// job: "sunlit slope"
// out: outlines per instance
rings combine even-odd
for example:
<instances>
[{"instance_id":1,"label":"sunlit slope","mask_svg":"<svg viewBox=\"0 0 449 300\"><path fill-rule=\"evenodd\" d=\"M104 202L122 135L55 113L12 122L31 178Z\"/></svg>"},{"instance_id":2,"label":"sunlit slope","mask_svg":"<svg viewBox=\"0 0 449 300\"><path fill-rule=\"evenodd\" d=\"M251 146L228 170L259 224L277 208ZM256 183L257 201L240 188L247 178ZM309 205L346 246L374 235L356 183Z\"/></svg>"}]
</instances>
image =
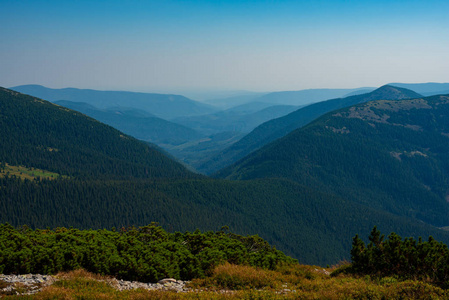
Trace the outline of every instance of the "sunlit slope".
<instances>
[{"instance_id":1,"label":"sunlit slope","mask_svg":"<svg viewBox=\"0 0 449 300\"><path fill-rule=\"evenodd\" d=\"M445 226L449 223L448 214L449 153L449 96L434 96L410 100L389 100L374 101L329 113L303 128L299 129L246 157L234 165L219 172L219 177L234 179L248 179L274 177L288 179L328 193L334 194L349 200L399 215L406 216L438 226Z\"/></svg>"},{"instance_id":2,"label":"sunlit slope","mask_svg":"<svg viewBox=\"0 0 449 300\"><path fill-rule=\"evenodd\" d=\"M0 161L14 165L22 165L28 167L34 167L70 176L90 177L125 178L135 177L142 178L182 178L196 176L188 172L185 168L146 144L126 135L111 127L103 124L82 114L37 98L18 93L1 87L0 92Z\"/></svg>"}]
</instances>

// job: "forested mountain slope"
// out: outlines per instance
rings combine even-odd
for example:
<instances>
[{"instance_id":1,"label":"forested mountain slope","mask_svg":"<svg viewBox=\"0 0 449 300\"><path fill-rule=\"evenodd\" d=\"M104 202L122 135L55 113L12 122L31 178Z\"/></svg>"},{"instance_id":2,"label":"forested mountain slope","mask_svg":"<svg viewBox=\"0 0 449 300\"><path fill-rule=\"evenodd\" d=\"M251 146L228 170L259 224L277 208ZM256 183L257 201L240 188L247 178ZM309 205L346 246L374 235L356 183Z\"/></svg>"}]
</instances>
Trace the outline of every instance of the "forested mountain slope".
<instances>
[{"instance_id":1,"label":"forested mountain slope","mask_svg":"<svg viewBox=\"0 0 449 300\"><path fill-rule=\"evenodd\" d=\"M0 88L0 161L14 165L21 165L43 169L70 176L80 177L135 178L187 178L196 176L188 171L181 165L166 157L158 151L144 143L124 134L113 128L72 110L51 103L41 99L18 93L9 89Z\"/></svg>"},{"instance_id":2,"label":"forested mountain slope","mask_svg":"<svg viewBox=\"0 0 449 300\"><path fill-rule=\"evenodd\" d=\"M141 109L153 114L161 118L166 119L174 118L179 116L207 114L217 110L209 105L192 100L183 96L177 95L149 93L143 93L119 91L104 91L85 89L68 88L58 89L53 89L38 85L23 85L10 88L13 90L51 101L66 100L76 102L84 102L99 108L122 107L129 107Z\"/></svg>"},{"instance_id":3,"label":"forested mountain slope","mask_svg":"<svg viewBox=\"0 0 449 300\"><path fill-rule=\"evenodd\" d=\"M402 88L398 88L391 86L383 86L370 93L329 100L317 103L301 108L285 116L265 122L257 127L251 132L240 140L214 157L208 162L197 168L200 171L210 174L233 163L263 146L275 140L284 136L295 129L304 126L318 117L330 111L369 101L382 99L386 100L407 99L415 98L422 96L412 91Z\"/></svg>"},{"instance_id":4,"label":"forested mountain slope","mask_svg":"<svg viewBox=\"0 0 449 300\"><path fill-rule=\"evenodd\" d=\"M16 226L26 224L34 228L53 228L59 226L81 228L126 228L132 225L143 226L153 222L158 222L170 231L218 230L225 224L234 232L245 235L250 234L257 234L268 241L278 249L304 263L324 265L337 263L342 260L348 260L351 247L351 239L356 234L367 235L375 224L384 232L396 232L404 236L433 236L437 239L449 243L449 233L427 225L400 217L334 196L326 194L286 180L260 180L242 181L210 180L167 180L87 181L67 179L34 181L0 177L0 223L8 222Z\"/></svg>"},{"instance_id":5,"label":"forested mountain slope","mask_svg":"<svg viewBox=\"0 0 449 300\"><path fill-rule=\"evenodd\" d=\"M138 139L157 144L167 144L177 145L192 140L200 139L203 135L190 128L165 120L141 111L142 110L119 108L99 109L86 103L76 102L61 100L54 103L77 111L78 111L91 117L103 123L110 125L117 129Z\"/></svg>"},{"instance_id":6,"label":"forested mountain slope","mask_svg":"<svg viewBox=\"0 0 449 300\"><path fill-rule=\"evenodd\" d=\"M409 217L438 226L447 226L449 222L448 190L449 180L449 96L434 96L409 100L380 100L354 106L329 113L303 128L296 130L283 138L270 144L246 157L234 165L219 172L219 177L232 179L277 178L285 178L340 197L378 209L385 210L395 214Z\"/></svg>"}]
</instances>

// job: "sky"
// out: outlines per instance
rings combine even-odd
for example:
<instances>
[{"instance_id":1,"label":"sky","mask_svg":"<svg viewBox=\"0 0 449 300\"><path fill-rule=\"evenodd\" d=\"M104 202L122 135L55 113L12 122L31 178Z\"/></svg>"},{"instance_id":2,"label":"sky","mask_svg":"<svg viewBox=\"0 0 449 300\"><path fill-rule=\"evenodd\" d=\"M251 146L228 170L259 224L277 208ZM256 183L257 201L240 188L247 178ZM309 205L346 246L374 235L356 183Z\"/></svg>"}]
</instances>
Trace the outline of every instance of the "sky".
<instances>
[{"instance_id":1,"label":"sky","mask_svg":"<svg viewBox=\"0 0 449 300\"><path fill-rule=\"evenodd\" d=\"M229 91L240 90L261 92L318 88L341 88L374 87L391 82L415 83L428 82L449 82L449 0L369 0L241 1L179 1L161 0L157 1L129 0L82 1L0 0L0 86L9 87L26 84L39 84L53 88L73 87L106 90L121 90L150 92Z\"/></svg>"}]
</instances>

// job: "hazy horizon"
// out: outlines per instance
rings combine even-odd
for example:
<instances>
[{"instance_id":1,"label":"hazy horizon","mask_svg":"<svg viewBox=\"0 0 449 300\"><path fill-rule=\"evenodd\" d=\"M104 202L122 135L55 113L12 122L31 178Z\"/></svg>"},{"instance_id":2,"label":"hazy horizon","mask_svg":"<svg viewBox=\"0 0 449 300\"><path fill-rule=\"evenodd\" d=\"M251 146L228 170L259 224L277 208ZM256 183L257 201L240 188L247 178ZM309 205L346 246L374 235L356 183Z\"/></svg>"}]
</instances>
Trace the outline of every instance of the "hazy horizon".
<instances>
[{"instance_id":1,"label":"hazy horizon","mask_svg":"<svg viewBox=\"0 0 449 300\"><path fill-rule=\"evenodd\" d=\"M6 87L28 84L38 84L53 88L72 87L86 89L111 90L188 94L212 91L232 92L236 91L265 92L322 88L344 88L377 87L390 82L418 83L425 82L449 82L449 2L440 0L420 1L330 1L108 1L4 1L0 2L0 30L3 40L0 47L0 85Z\"/></svg>"}]
</instances>

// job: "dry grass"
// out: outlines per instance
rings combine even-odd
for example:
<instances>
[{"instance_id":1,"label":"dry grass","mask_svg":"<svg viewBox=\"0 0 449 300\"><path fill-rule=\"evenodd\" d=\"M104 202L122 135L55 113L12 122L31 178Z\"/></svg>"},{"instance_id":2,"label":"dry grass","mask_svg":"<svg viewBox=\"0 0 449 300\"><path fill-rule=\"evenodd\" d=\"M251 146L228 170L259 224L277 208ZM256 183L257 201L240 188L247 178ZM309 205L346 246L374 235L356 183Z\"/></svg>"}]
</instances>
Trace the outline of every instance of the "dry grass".
<instances>
[{"instance_id":1,"label":"dry grass","mask_svg":"<svg viewBox=\"0 0 449 300\"><path fill-rule=\"evenodd\" d=\"M222 289L226 289L237 290L245 288L248 289L260 289L266 287L275 288L278 284L278 272L264 270L247 266L239 266L226 263L215 268L211 277L207 278L203 280L199 280L194 283L198 286L216 287Z\"/></svg>"},{"instance_id":2,"label":"dry grass","mask_svg":"<svg viewBox=\"0 0 449 300\"><path fill-rule=\"evenodd\" d=\"M233 289L239 291L231 296L237 299L241 297L250 297L247 299L449 299L449 293L428 283L416 281L399 281L394 278L373 279L368 276L358 277L341 274L334 276L328 276L330 271L337 271L348 267L348 263L342 263L341 265L327 269L312 266L294 265L281 267L274 271L270 271L241 266L237 266L228 264L217 267L211 277L193 281L193 285L197 288L220 289Z\"/></svg>"},{"instance_id":3,"label":"dry grass","mask_svg":"<svg viewBox=\"0 0 449 300\"><path fill-rule=\"evenodd\" d=\"M5 299L35 299L39 300L58 299L128 299L132 300L155 299L286 299L443 299L449 299L449 292L425 282L413 281L400 281L390 277L373 279L368 276L357 277L341 274L334 276L329 276L327 272L334 269L323 269L318 267L297 265L284 266L275 271L265 270L251 267L226 264L217 267L209 278L197 279L191 282L192 292L178 293L170 291L155 291L139 290L119 291L113 288L108 282L110 278L89 273L82 270L58 274L59 280L35 295L27 296L5 296Z\"/></svg>"},{"instance_id":4,"label":"dry grass","mask_svg":"<svg viewBox=\"0 0 449 300\"><path fill-rule=\"evenodd\" d=\"M37 178L54 179L58 178L62 175L48 171L34 168L29 168L22 166L17 166L6 164L5 165L5 169L3 170L0 169L0 177L7 175L10 176L15 176L19 178L24 179L33 180ZM66 177L68 176L64 176L62 177Z\"/></svg>"},{"instance_id":5,"label":"dry grass","mask_svg":"<svg viewBox=\"0 0 449 300\"><path fill-rule=\"evenodd\" d=\"M6 282L2 280L0 280L0 289L2 289L6 288L9 284Z\"/></svg>"}]
</instances>

